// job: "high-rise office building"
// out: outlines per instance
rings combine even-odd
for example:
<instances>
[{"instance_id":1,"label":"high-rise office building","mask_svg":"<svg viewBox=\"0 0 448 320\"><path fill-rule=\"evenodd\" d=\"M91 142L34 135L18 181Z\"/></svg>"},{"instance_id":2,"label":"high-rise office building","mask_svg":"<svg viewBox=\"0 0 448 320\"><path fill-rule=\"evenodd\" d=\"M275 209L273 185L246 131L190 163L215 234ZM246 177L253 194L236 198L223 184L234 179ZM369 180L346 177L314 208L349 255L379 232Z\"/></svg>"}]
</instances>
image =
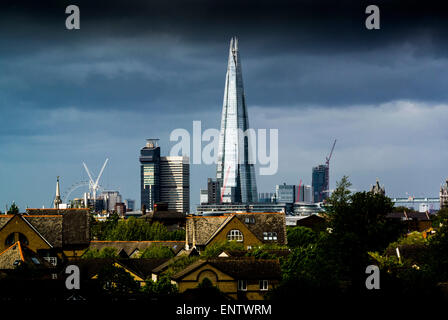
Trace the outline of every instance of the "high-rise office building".
<instances>
[{"instance_id":1,"label":"high-rise office building","mask_svg":"<svg viewBox=\"0 0 448 320\"><path fill-rule=\"evenodd\" d=\"M297 186L296 185L297 190L296 195L296 202L300 202L313 203L313 195L312 186L308 185L301 185L300 188Z\"/></svg>"},{"instance_id":2,"label":"high-rise office building","mask_svg":"<svg viewBox=\"0 0 448 320\"><path fill-rule=\"evenodd\" d=\"M281 185L276 185L275 191L276 197L276 201L279 203L294 203L296 199L297 187L298 186L292 185L286 185L286 183L285 183Z\"/></svg>"},{"instance_id":3,"label":"high-rise office building","mask_svg":"<svg viewBox=\"0 0 448 320\"><path fill-rule=\"evenodd\" d=\"M153 210L154 204L160 200L160 148L158 145L158 139L147 139L146 146L142 148L140 152L141 174L141 208L145 207L148 210Z\"/></svg>"},{"instance_id":4,"label":"high-rise office building","mask_svg":"<svg viewBox=\"0 0 448 320\"><path fill-rule=\"evenodd\" d=\"M231 38L225 86L222 113L217 164L217 180L221 185L222 202L229 203L250 203L257 202L257 190L254 165L251 161L250 155L251 147L250 135L244 134L249 127L248 116L243 86L241 62L238 49L238 38Z\"/></svg>"},{"instance_id":5,"label":"high-rise office building","mask_svg":"<svg viewBox=\"0 0 448 320\"><path fill-rule=\"evenodd\" d=\"M312 168L312 177L313 199L314 203L321 202L328 198L329 192L329 188L328 184L329 178L329 167L326 165L319 165Z\"/></svg>"},{"instance_id":6,"label":"high-rise office building","mask_svg":"<svg viewBox=\"0 0 448 320\"><path fill-rule=\"evenodd\" d=\"M184 156L171 156L167 157L160 157L160 201L168 204L168 210L173 210L178 212L187 213L190 211L190 191L189 184L190 186L189 158Z\"/></svg>"},{"instance_id":7,"label":"high-rise office building","mask_svg":"<svg viewBox=\"0 0 448 320\"><path fill-rule=\"evenodd\" d=\"M208 203L211 204L217 204L221 203L220 194L221 196L221 185L219 181L216 181L210 178L209 177L207 185L208 199Z\"/></svg>"}]
</instances>

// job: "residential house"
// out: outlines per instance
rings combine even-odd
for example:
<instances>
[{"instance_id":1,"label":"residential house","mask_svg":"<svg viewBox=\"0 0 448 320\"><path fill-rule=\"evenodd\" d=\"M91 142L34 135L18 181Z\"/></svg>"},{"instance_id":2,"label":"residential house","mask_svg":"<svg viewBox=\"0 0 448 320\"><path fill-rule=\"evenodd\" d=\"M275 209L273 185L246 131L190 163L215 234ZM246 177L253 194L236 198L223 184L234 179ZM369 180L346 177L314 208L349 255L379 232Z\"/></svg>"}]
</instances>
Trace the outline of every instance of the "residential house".
<instances>
[{"instance_id":1,"label":"residential house","mask_svg":"<svg viewBox=\"0 0 448 320\"><path fill-rule=\"evenodd\" d=\"M286 232L285 213L235 213L216 216L191 216L187 217L186 228L186 245L187 249L194 247L200 251L204 249L209 245L229 241L235 241L242 244L245 249L250 249L255 246L266 244L286 245L287 241Z\"/></svg>"},{"instance_id":2,"label":"residential house","mask_svg":"<svg viewBox=\"0 0 448 320\"><path fill-rule=\"evenodd\" d=\"M173 283L177 285L180 293L184 293L189 289L195 289L206 278L223 293L232 299L245 300L263 300L268 292L277 286L281 278L281 272L279 260L272 260L249 258L216 258L205 260L201 259L182 270L171 277Z\"/></svg>"}]
</instances>

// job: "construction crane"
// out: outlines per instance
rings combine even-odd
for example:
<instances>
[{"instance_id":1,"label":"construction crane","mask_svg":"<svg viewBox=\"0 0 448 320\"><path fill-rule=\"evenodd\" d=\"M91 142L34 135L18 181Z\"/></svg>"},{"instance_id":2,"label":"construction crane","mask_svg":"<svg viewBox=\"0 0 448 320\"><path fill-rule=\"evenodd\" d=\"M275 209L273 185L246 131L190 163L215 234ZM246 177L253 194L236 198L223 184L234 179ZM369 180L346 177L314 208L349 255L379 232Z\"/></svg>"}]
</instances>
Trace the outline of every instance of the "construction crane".
<instances>
[{"instance_id":1,"label":"construction crane","mask_svg":"<svg viewBox=\"0 0 448 320\"><path fill-rule=\"evenodd\" d=\"M328 156L326 157L325 168L325 187L323 191L322 190L322 194L327 193L329 197L330 193L330 189L329 174L330 159L331 159L333 153L337 140L338 139L335 139L330 152Z\"/></svg>"},{"instance_id":2,"label":"construction crane","mask_svg":"<svg viewBox=\"0 0 448 320\"><path fill-rule=\"evenodd\" d=\"M326 165L329 166L330 160L332 156L332 154L334 150L337 140L338 139L335 139L333 144L332 147L332 148L328 157L326 157Z\"/></svg>"},{"instance_id":3,"label":"construction crane","mask_svg":"<svg viewBox=\"0 0 448 320\"><path fill-rule=\"evenodd\" d=\"M99 174L96 179L97 180L94 180L85 162L83 162L83 165L89 177L89 188L94 200L96 200L96 193L99 188L99 181L102 175L107 163L109 159L107 158L104 163L101 169Z\"/></svg>"}]
</instances>

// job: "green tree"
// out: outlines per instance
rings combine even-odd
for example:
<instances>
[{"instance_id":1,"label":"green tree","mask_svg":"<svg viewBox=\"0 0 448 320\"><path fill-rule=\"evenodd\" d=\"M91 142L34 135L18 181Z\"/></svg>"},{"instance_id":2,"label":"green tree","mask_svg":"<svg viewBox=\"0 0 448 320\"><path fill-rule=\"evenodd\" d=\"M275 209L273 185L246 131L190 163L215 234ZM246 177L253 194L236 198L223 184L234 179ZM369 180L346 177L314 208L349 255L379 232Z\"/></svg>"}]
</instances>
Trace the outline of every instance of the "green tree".
<instances>
[{"instance_id":1,"label":"green tree","mask_svg":"<svg viewBox=\"0 0 448 320\"><path fill-rule=\"evenodd\" d=\"M244 246L242 244L235 241L223 241L225 242L215 243L207 246L205 250L201 253L201 257L206 258L213 258L218 257L218 255L224 251L229 250L244 250Z\"/></svg>"},{"instance_id":2,"label":"green tree","mask_svg":"<svg viewBox=\"0 0 448 320\"><path fill-rule=\"evenodd\" d=\"M448 223L448 208L442 208L444 209L440 209L436 214L431 216L432 224L434 228L439 228L441 225L446 224Z\"/></svg>"},{"instance_id":3,"label":"green tree","mask_svg":"<svg viewBox=\"0 0 448 320\"><path fill-rule=\"evenodd\" d=\"M11 206L9 208L7 212L7 214L19 214L19 209L17 205L16 205L14 201Z\"/></svg>"},{"instance_id":4,"label":"green tree","mask_svg":"<svg viewBox=\"0 0 448 320\"><path fill-rule=\"evenodd\" d=\"M301 247L305 246L305 247L311 244L315 244L317 242L318 238L318 234L311 229L306 227L298 226L296 227L288 228L287 231L287 236L288 246L292 248L297 247Z\"/></svg>"},{"instance_id":5,"label":"green tree","mask_svg":"<svg viewBox=\"0 0 448 320\"><path fill-rule=\"evenodd\" d=\"M151 280L146 281L146 285L145 286L142 290L144 293L152 295L173 295L177 293L178 293L178 289L176 285L172 284L170 279L167 275L163 275L155 282Z\"/></svg>"},{"instance_id":6,"label":"green tree","mask_svg":"<svg viewBox=\"0 0 448 320\"><path fill-rule=\"evenodd\" d=\"M330 205L327 212L328 218L328 225L331 231L324 245L330 261L334 264L341 278L351 281L353 289L365 288L364 284L366 267L369 263L368 251L383 251L391 241L397 240L405 231L404 226L399 222L389 220L385 217L393 208L392 200L383 195L369 192L358 192L353 194L349 191L350 183L345 175L337 184L337 188L329 200Z\"/></svg>"},{"instance_id":7,"label":"green tree","mask_svg":"<svg viewBox=\"0 0 448 320\"><path fill-rule=\"evenodd\" d=\"M430 237L428 241L428 256L426 260L430 271L437 282L444 282L448 281L448 224L444 223L437 231L436 234Z\"/></svg>"},{"instance_id":8,"label":"green tree","mask_svg":"<svg viewBox=\"0 0 448 320\"><path fill-rule=\"evenodd\" d=\"M174 253L173 252L170 248L166 246L156 245L152 245L144 250L140 257L141 258L170 258L174 257Z\"/></svg>"},{"instance_id":9,"label":"green tree","mask_svg":"<svg viewBox=\"0 0 448 320\"><path fill-rule=\"evenodd\" d=\"M114 258L118 257L117 249L108 247L107 247L100 250L96 249L90 249L85 252L82 256L83 259L88 259L107 258Z\"/></svg>"},{"instance_id":10,"label":"green tree","mask_svg":"<svg viewBox=\"0 0 448 320\"><path fill-rule=\"evenodd\" d=\"M112 265L107 265L99 271L97 280L100 286L104 292L115 295L121 295L134 294L140 292L140 286L138 282L134 280L132 276L122 268L116 267Z\"/></svg>"}]
</instances>

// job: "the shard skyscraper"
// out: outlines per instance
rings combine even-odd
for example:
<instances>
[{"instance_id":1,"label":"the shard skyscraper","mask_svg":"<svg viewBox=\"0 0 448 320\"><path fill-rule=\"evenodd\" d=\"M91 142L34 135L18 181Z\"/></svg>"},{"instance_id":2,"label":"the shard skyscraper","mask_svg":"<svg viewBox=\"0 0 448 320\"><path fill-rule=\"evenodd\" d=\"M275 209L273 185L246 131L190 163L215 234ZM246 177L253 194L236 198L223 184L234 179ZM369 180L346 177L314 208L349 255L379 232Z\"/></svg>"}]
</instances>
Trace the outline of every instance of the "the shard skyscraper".
<instances>
[{"instance_id":1,"label":"the shard skyscraper","mask_svg":"<svg viewBox=\"0 0 448 320\"><path fill-rule=\"evenodd\" d=\"M251 135L246 132L249 127L248 117L243 85L241 62L238 50L238 39L235 37L231 39L225 85L222 114L217 164L217 180L221 186L221 201L224 203L250 203L257 202L257 190L254 165L251 160L252 143Z\"/></svg>"}]
</instances>

